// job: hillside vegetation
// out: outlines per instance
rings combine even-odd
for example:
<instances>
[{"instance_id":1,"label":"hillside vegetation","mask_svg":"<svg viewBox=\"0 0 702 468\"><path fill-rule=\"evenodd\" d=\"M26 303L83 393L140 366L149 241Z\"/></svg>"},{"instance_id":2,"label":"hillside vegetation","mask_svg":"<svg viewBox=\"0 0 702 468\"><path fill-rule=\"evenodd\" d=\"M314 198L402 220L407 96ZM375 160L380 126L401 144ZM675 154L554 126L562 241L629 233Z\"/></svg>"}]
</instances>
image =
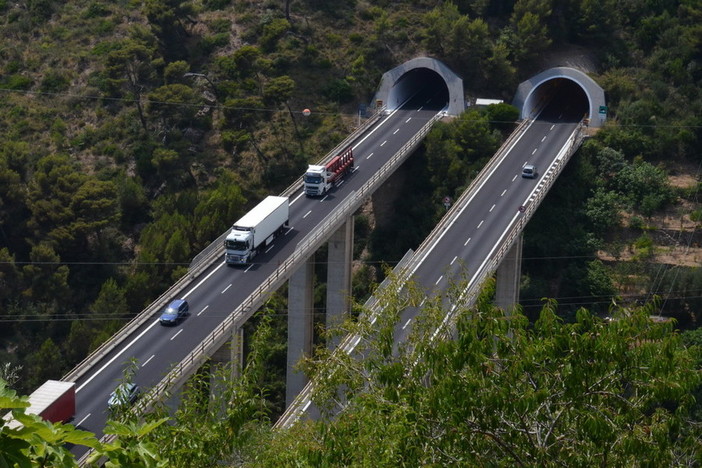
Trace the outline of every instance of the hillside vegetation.
<instances>
[{"instance_id":1,"label":"hillside vegetation","mask_svg":"<svg viewBox=\"0 0 702 468\"><path fill-rule=\"evenodd\" d=\"M527 317L537 319L543 297L557 298L559 313L572 321L580 304L606 314L615 295L632 304L662 295L655 312L674 316L681 327L696 328L700 319L701 269L653 262L663 238L653 221L664 212L685 219L686 230L695 230L702 216L696 182L681 189L669 183L673 168L699 168L702 137L702 8L695 0L636 1L386 1L338 0L245 1L241 0L50 1L0 2L3 42L0 46L0 126L4 129L0 155L0 360L19 367L14 386L28 393L47 378L59 378L184 273L191 258L266 194L278 193L357 125L359 106L369 104L383 72L417 55L433 55L463 77L467 95L511 99L518 83L574 50L588 52L596 69L588 71L607 92L609 123L580 150L527 229L522 299ZM441 198L458 195L508 133L517 114L507 106L468 112L451 123L439 123L399 175L404 182L388 197L391 215L382 224L370 211L358 218L359 260L353 291L362 299L383 276L382 263L391 264L422 240L442 213ZM665 232L679 244L699 242L676 231ZM403 228L408 217L416 221L416 230Z\"/></svg>"}]
</instances>

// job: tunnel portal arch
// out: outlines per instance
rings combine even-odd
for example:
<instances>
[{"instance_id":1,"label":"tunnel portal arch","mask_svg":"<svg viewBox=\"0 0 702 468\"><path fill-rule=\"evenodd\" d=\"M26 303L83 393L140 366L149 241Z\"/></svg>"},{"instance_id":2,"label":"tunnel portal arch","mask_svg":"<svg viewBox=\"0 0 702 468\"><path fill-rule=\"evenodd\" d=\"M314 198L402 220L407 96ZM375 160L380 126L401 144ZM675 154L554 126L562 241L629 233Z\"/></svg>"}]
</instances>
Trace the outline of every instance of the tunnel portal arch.
<instances>
[{"instance_id":1,"label":"tunnel portal arch","mask_svg":"<svg viewBox=\"0 0 702 468\"><path fill-rule=\"evenodd\" d=\"M413 89L426 83L426 80L434 79L438 82L443 81L442 85L447 88L449 99L447 113L451 115L460 115L465 109L463 85L463 80L444 64L438 60L428 57L418 57L404 63L383 74L379 88L375 96L375 103L387 106L388 111L396 108L410 96Z\"/></svg>"},{"instance_id":2,"label":"tunnel portal arch","mask_svg":"<svg viewBox=\"0 0 702 468\"><path fill-rule=\"evenodd\" d=\"M550 90L549 84L562 79L570 80L578 85L587 97L589 110L588 115L590 127L600 127L604 122L606 115L600 113L600 109L606 105L604 91L596 82L582 71L568 67L557 67L546 70L523 82L519 86L513 102L514 106L520 109L522 118L531 118L540 110L545 98Z\"/></svg>"}]
</instances>

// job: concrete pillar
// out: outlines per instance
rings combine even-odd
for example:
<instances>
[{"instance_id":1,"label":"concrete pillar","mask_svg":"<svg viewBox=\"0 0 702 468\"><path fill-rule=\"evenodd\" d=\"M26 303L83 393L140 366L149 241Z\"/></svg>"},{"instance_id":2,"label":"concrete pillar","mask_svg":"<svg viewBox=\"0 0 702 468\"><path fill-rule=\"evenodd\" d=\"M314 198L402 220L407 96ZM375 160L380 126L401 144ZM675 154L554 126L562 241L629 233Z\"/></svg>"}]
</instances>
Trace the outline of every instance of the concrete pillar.
<instances>
[{"instance_id":1,"label":"concrete pillar","mask_svg":"<svg viewBox=\"0 0 702 468\"><path fill-rule=\"evenodd\" d=\"M519 301L519 292L521 271L522 249L523 235L520 235L502 261L497 270L495 301L496 305L509 313Z\"/></svg>"},{"instance_id":2,"label":"concrete pillar","mask_svg":"<svg viewBox=\"0 0 702 468\"><path fill-rule=\"evenodd\" d=\"M328 330L337 327L343 320L345 315L349 310L352 278L351 271L353 252L354 219L351 215L344 224L331 237L328 244L328 263L326 309L326 326ZM329 349L334 349L342 338L338 336L328 340L327 345Z\"/></svg>"},{"instance_id":3,"label":"concrete pillar","mask_svg":"<svg viewBox=\"0 0 702 468\"><path fill-rule=\"evenodd\" d=\"M241 374L243 366L243 355L244 331L242 327L240 327L232 331L231 339L229 340L223 345L211 356L211 360L213 363L229 365L231 368L231 378L238 378Z\"/></svg>"},{"instance_id":4,"label":"concrete pillar","mask_svg":"<svg viewBox=\"0 0 702 468\"><path fill-rule=\"evenodd\" d=\"M286 407L290 405L298 394L304 387L309 379L303 373L294 369L295 366L302 357L311 353L313 338L313 308L314 304L313 297L314 258L312 257L292 275L288 283L288 341L286 387Z\"/></svg>"},{"instance_id":5,"label":"concrete pillar","mask_svg":"<svg viewBox=\"0 0 702 468\"><path fill-rule=\"evenodd\" d=\"M237 379L241 374L243 366L243 355L244 329L240 327L232 331L231 339L226 342L212 355L208 364L210 377L209 384L209 392L212 399L216 401L215 396L223 393L233 380ZM218 409L224 411L224 407Z\"/></svg>"}]
</instances>

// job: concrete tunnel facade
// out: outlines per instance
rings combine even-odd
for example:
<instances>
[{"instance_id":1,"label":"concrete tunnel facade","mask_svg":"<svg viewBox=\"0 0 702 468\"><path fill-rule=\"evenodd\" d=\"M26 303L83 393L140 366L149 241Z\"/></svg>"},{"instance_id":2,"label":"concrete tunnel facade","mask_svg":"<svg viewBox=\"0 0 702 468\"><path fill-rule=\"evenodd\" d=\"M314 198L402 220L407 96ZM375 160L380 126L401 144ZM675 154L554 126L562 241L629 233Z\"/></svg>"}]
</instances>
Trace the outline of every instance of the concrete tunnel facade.
<instances>
[{"instance_id":1,"label":"concrete tunnel facade","mask_svg":"<svg viewBox=\"0 0 702 468\"><path fill-rule=\"evenodd\" d=\"M533 118L541 109L553 87L561 84L564 80L578 86L588 101L588 110L589 126L594 127L600 127L606 119L606 114L600 114L600 109L605 106L605 94L603 89L591 78L583 72L574 68L566 67L556 67L544 71L521 83L518 88L512 104L521 111L520 118Z\"/></svg>"},{"instance_id":2,"label":"concrete tunnel facade","mask_svg":"<svg viewBox=\"0 0 702 468\"><path fill-rule=\"evenodd\" d=\"M418 57L404 63L383 74L379 88L375 95L375 107L387 106L387 110L394 110L408 98L418 87L426 86L427 82L434 81L436 86L443 86L447 88L449 98L447 114L456 116L462 113L465 108L463 85L463 80L444 64L438 60L428 57Z\"/></svg>"}]
</instances>

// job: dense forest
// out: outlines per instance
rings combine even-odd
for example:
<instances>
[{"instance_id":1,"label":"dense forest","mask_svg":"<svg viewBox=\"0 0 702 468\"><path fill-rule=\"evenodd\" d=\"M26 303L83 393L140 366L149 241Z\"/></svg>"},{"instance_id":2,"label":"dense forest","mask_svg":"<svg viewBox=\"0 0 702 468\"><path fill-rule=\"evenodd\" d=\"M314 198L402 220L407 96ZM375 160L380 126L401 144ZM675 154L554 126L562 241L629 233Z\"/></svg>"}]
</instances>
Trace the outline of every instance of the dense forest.
<instances>
[{"instance_id":1,"label":"dense forest","mask_svg":"<svg viewBox=\"0 0 702 468\"><path fill-rule=\"evenodd\" d=\"M59 378L187 271L191 258L265 195L279 193L302 173L307 163L321 157L356 126L359 109L370 103L383 72L419 54L437 57L463 78L467 98L479 96L510 100L519 82L550 66L563 65L574 54L587 56L592 67L586 71L605 89L609 108L608 124L588 140L567 168L525 232L522 301L526 317L536 321L543 308L542 297L555 298L557 314L573 322L581 305L595 314L609 314L615 304L657 304L652 313L674 317L677 328L696 329L702 316L702 274L696 264L661 261L660 253L674 244L693 252L700 240L696 233L702 213L698 198L702 116L702 6L695 0L625 1L480 0L444 1L197 0L93 1L0 1L0 19L4 38L0 50L0 100L2 104L0 154L0 361L14 388L27 393L47 378ZM391 194L385 191L391 214L381 223L368 209L358 215L354 293L359 300L367 296L391 265L422 240L442 214L441 197L459 195L512 128L517 115L508 105L471 110L449 123L439 123L398 175ZM656 224L663 215L680 221L676 230ZM671 184L671 178L683 174L693 181L685 186ZM412 233L400 227L408 216L417 221ZM274 316L272 327L279 334L285 317ZM284 298L275 305L284 314Z\"/></svg>"}]
</instances>

